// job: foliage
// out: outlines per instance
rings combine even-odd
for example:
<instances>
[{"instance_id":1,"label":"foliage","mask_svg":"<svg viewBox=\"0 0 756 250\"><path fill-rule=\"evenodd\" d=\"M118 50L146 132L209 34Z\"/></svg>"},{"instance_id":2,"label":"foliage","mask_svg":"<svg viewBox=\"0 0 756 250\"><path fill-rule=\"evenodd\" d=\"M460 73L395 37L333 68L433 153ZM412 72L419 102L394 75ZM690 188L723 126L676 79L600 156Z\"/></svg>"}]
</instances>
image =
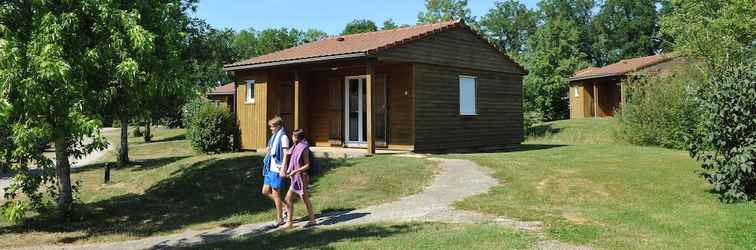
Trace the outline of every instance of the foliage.
<instances>
[{"instance_id":1,"label":"foliage","mask_svg":"<svg viewBox=\"0 0 756 250\"><path fill-rule=\"evenodd\" d=\"M756 4L751 0L722 0L718 1L700 0L672 0L669 9L670 14L664 17L661 23L661 29L664 34L673 38L677 50L687 55L705 59L715 64L723 65L729 60L739 58L743 60L756 56L756 17Z\"/></svg>"},{"instance_id":2,"label":"foliage","mask_svg":"<svg viewBox=\"0 0 756 250\"><path fill-rule=\"evenodd\" d=\"M481 27L481 31L507 52L511 54L525 52L528 39L536 31L538 19L538 13L529 9L523 4L516 0L507 0L502 2L495 2L495 7L489 10L487 14L481 18L480 23Z\"/></svg>"},{"instance_id":3,"label":"foliage","mask_svg":"<svg viewBox=\"0 0 756 250\"><path fill-rule=\"evenodd\" d=\"M258 55L262 55L293 47L303 43L303 32L296 29L279 28L281 29L266 29L257 34L257 39L256 50Z\"/></svg>"},{"instance_id":4,"label":"foliage","mask_svg":"<svg viewBox=\"0 0 756 250\"><path fill-rule=\"evenodd\" d=\"M722 65L712 65L710 80L695 93L695 99L700 109L701 121L698 127L687 137L689 141L689 150L692 156L702 164L703 171L702 176L713 185L713 191L719 194L720 200L727 203L745 200L751 200L756 198L756 64L753 60L744 62L732 61Z\"/></svg>"},{"instance_id":5,"label":"foliage","mask_svg":"<svg viewBox=\"0 0 756 250\"><path fill-rule=\"evenodd\" d=\"M592 20L593 26L597 37L594 46L595 53L594 62L597 66L602 66L616 62L625 59L651 55L655 53L658 48L657 25L656 0L605 0L597 15Z\"/></svg>"},{"instance_id":6,"label":"foliage","mask_svg":"<svg viewBox=\"0 0 756 250\"><path fill-rule=\"evenodd\" d=\"M229 151L232 149L231 139L235 132L235 127L232 116L229 110L223 107L219 106L207 101L205 101L192 108L196 108L191 115L188 115L187 137L192 140L192 146L198 151L205 153L219 153Z\"/></svg>"},{"instance_id":7,"label":"foliage","mask_svg":"<svg viewBox=\"0 0 756 250\"><path fill-rule=\"evenodd\" d=\"M182 121L184 128L189 127L191 122L202 106L212 104L208 99L202 97L198 97L187 102L182 108Z\"/></svg>"},{"instance_id":8,"label":"foliage","mask_svg":"<svg viewBox=\"0 0 756 250\"><path fill-rule=\"evenodd\" d=\"M565 95L568 89L568 79L578 69L586 65L586 54L579 47L581 34L577 24L571 20L559 17L555 17L543 25L531 38L529 44L531 51L524 57L530 73L524 80L524 96L526 111L536 111L542 113L545 120L556 120L566 118L568 111L568 100Z\"/></svg>"},{"instance_id":9,"label":"foliage","mask_svg":"<svg viewBox=\"0 0 756 250\"><path fill-rule=\"evenodd\" d=\"M0 213L2 213L2 216L12 223L17 223L21 222L28 209L24 202L18 201L12 201L5 203L0 206Z\"/></svg>"},{"instance_id":10,"label":"foliage","mask_svg":"<svg viewBox=\"0 0 756 250\"><path fill-rule=\"evenodd\" d=\"M328 37L328 35L326 32L316 29L309 29L305 32L304 32L302 40L303 40L303 43L307 43L314 42L324 39Z\"/></svg>"},{"instance_id":11,"label":"foliage","mask_svg":"<svg viewBox=\"0 0 756 250\"><path fill-rule=\"evenodd\" d=\"M421 11L418 15L418 24L426 24L444 21L461 20L469 24L475 24L475 17L471 16L471 11L468 5L468 0L426 0L425 3L426 11Z\"/></svg>"},{"instance_id":12,"label":"foliage","mask_svg":"<svg viewBox=\"0 0 756 250\"><path fill-rule=\"evenodd\" d=\"M353 34L371 32L379 30L377 26L374 22L370 20L364 19L356 19L348 23L347 23L341 34L342 35L348 35Z\"/></svg>"},{"instance_id":13,"label":"foliage","mask_svg":"<svg viewBox=\"0 0 756 250\"><path fill-rule=\"evenodd\" d=\"M135 127L132 131L132 137L142 137L144 135L142 131L139 127Z\"/></svg>"},{"instance_id":14,"label":"foliage","mask_svg":"<svg viewBox=\"0 0 756 250\"><path fill-rule=\"evenodd\" d=\"M530 111L528 112L524 112L523 115L523 122L525 134L526 136L529 135L534 126L543 122L543 115L535 111Z\"/></svg>"},{"instance_id":15,"label":"foliage","mask_svg":"<svg viewBox=\"0 0 756 250\"><path fill-rule=\"evenodd\" d=\"M676 68L670 75L656 75L638 76L627 79L623 84L625 96L623 98L624 102L618 119L621 125L620 134L627 142L642 145L653 145L676 149L683 149L687 147L684 137L692 127L696 127L698 115L695 104L687 91L692 88L701 84L705 81L705 77L701 70L690 67Z\"/></svg>"},{"instance_id":16,"label":"foliage","mask_svg":"<svg viewBox=\"0 0 756 250\"><path fill-rule=\"evenodd\" d=\"M389 19L385 21L384 20L381 30L388 30L395 29L400 27L393 19Z\"/></svg>"}]
</instances>

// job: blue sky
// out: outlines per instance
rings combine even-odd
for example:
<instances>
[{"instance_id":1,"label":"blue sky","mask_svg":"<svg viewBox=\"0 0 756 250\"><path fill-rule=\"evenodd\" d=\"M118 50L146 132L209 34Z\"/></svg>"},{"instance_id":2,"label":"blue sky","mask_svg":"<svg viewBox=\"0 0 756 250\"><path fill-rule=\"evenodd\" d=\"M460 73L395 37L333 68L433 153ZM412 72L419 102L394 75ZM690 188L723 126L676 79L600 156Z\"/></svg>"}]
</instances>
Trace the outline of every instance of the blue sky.
<instances>
[{"instance_id":1,"label":"blue sky","mask_svg":"<svg viewBox=\"0 0 756 250\"><path fill-rule=\"evenodd\" d=\"M267 28L278 28L282 27L303 29L316 28L325 31L330 34L337 34L341 32L345 24L356 18L363 18L373 20L380 26L382 22L388 19L392 19L399 24L415 24L418 12L424 9L424 0L276 0L201 0L195 16L205 19L208 23L217 28L232 28L236 30L250 28L261 30ZM483 16L488 10L494 6L494 0L467 0L473 15L477 17ZM534 8L538 0L520 0L530 8Z\"/></svg>"}]
</instances>

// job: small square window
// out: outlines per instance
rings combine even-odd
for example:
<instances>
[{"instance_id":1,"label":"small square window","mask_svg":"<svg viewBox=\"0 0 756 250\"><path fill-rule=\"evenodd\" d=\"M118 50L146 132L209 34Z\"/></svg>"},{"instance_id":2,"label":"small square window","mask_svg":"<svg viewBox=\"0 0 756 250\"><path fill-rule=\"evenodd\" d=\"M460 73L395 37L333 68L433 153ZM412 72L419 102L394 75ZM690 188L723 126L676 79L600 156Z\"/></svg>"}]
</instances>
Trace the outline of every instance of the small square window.
<instances>
[{"instance_id":1,"label":"small square window","mask_svg":"<svg viewBox=\"0 0 756 250\"><path fill-rule=\"evenodd\" d=\"M255 98L254 85L255 81L253 80L247 80L246 83L246 103L249 104L254 104L255 102Z\"/></svg>"},{"instance_id":2,"label":"small square window","mask_svg":"<svg viewBox=\"0 0 756 250\"><path fill-rule=\"evenodd\" d=\"M460 114L468 116L471 115L477 115L476 98L476 77L472 76L459 76Z\"/></svg>"},{"instance_id":3,"label":"small square window","mask_svg":"<svg viewBox=\"0 0 756 250\"><path fill-rule=\"evenodd\" d=\"M577 88L573 88L574 90L574 97L580 97L579 92L579 88L575 87Z\"/></svg>"}]
</instances>

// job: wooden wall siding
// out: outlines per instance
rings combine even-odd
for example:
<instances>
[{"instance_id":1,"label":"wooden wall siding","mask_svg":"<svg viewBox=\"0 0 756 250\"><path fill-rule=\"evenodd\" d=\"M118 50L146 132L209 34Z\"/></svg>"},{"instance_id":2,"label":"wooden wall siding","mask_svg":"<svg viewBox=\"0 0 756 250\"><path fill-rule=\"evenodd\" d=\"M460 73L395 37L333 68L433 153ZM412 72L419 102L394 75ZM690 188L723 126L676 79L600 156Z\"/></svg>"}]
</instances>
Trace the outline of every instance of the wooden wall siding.
<instances>
[{"instance_id":1,"label":"wooden wall siding","mask_svg":"<svg viewBox=\"0 0 756 250\"><path fill-rule=\"evenodd\" d=\"M581 118L586 117L585 110L585 101L586 97L584 91L584 86L581 82L576 84L571 84L568 94L570 102L570 118ZM578 93L578 96L575 96L575 93Z\"/></svg>"},{"instance_id":2,"label":"wooden wall siding","mask_svg":"<svg viewBox=\"0 0 756 250\"><path fill-rule=\"evenodd\" d=\"M246 71L236 73L236 96L237 122L240 132L239 145L242 150L264 150L266 146L267 134L266 117L268 105L267 90L269 77L266 71ZM255 104L250 104L246 103L246 80L255 80Z\"/></svg>"},{"instance_id":3,"label":"wooden wall siding","mask_svg":"<svg viewBox=\"0 0 756 250\"><path fill-rule=\"evenodd\" d=\"M599 101L598 105L599 109L597 113L599 117L609 117L613 116L616 110L619 109L620 101L620 90L618 86L618 82L614 81L610 81L606 82L602 82L598 84L599 94Z\"/></svg>"},{"instance_id":4,"label":"wooden wall siding","mask_svg":"<svg viewBox=\"0 0 756 250\"><path fill-rule=\"evenodd\" d=\"M523 139L522 102L522 76L498 72L465 69L425 64L416 64L415 69L416 98L415 109L415 138L415 151L421 152L436 151L451 151L480 148L497 147L520 143ZM477 116L460 116L459 111L459 75L469 75L477 77Z\"/></svg>"},{"instance_id":5,"label":"wooden wall siding","mask_svg":"<svg viewBox=\"0 0 756 250\"><path fill-rule=\"evenodd\" d=\"M312 72L304 87L306 95L311 97L306 103L305 108L307 117L310 140L318 146L342 146L343 140L344 78L347 76L362 75L366 73L359 69L347 69L345 70ZM395 149L412 150L413 146L412 136L413 130L411 124L412 119L411 112L411 104L413 91L411 85L411 64L397 64L395 65L380 65L376 67L377 79L385 78L387 85L387 147Z\"/></svg>"},{"instance_id":6,"label":"wooden wall siding","mask_svg":"<svg viewBox=\"0 0 756 250\"><path fill-rule=\"evenodd\" d=\"M422 39L405 45L401 47L385 51L377 55L380 59L385 59L451 66L462 68L478 69L490 71L516 73L521 71L516 64L494 49L470 31L463 28L455 28Z\"/></svg>"}]
</instances>

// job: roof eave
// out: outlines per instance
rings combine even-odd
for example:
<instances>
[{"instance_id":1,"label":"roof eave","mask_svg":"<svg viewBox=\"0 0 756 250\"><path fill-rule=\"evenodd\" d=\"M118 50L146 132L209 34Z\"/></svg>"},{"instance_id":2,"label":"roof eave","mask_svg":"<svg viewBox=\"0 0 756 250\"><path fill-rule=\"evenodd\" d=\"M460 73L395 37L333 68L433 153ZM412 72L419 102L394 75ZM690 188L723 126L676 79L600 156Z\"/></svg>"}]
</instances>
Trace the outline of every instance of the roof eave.
<instances>
[{"instance_id":1,"label":"roof eave","mask_svg":"<svg viewBox=\"0 0 756 250\"><path fill-rule=\"evenodd\" d=\"M625 73L614 73L610 74L606 74L594 75L578 77L573 77L569 78L570 83L571 82L585 80L601 78L614 77L621 76L625 74Z\"/></svg>"},{"instance_id":2,"label":"roof eave","mask_svg":"<svg viewBox=\"0 0 756 250\"><path fill-rule=\"evenodd\" d=\"M359 58L368 56L367 52L357 52L353 53L334 55L305 58L289 60L269 62L265 63L254 64L240 65L224 65L224 71L233 71L249 69L255 69L271 67L288 65L308 63L319 62L331 61L335 60L352 59Z\"/></svg>"}]
</instances>

